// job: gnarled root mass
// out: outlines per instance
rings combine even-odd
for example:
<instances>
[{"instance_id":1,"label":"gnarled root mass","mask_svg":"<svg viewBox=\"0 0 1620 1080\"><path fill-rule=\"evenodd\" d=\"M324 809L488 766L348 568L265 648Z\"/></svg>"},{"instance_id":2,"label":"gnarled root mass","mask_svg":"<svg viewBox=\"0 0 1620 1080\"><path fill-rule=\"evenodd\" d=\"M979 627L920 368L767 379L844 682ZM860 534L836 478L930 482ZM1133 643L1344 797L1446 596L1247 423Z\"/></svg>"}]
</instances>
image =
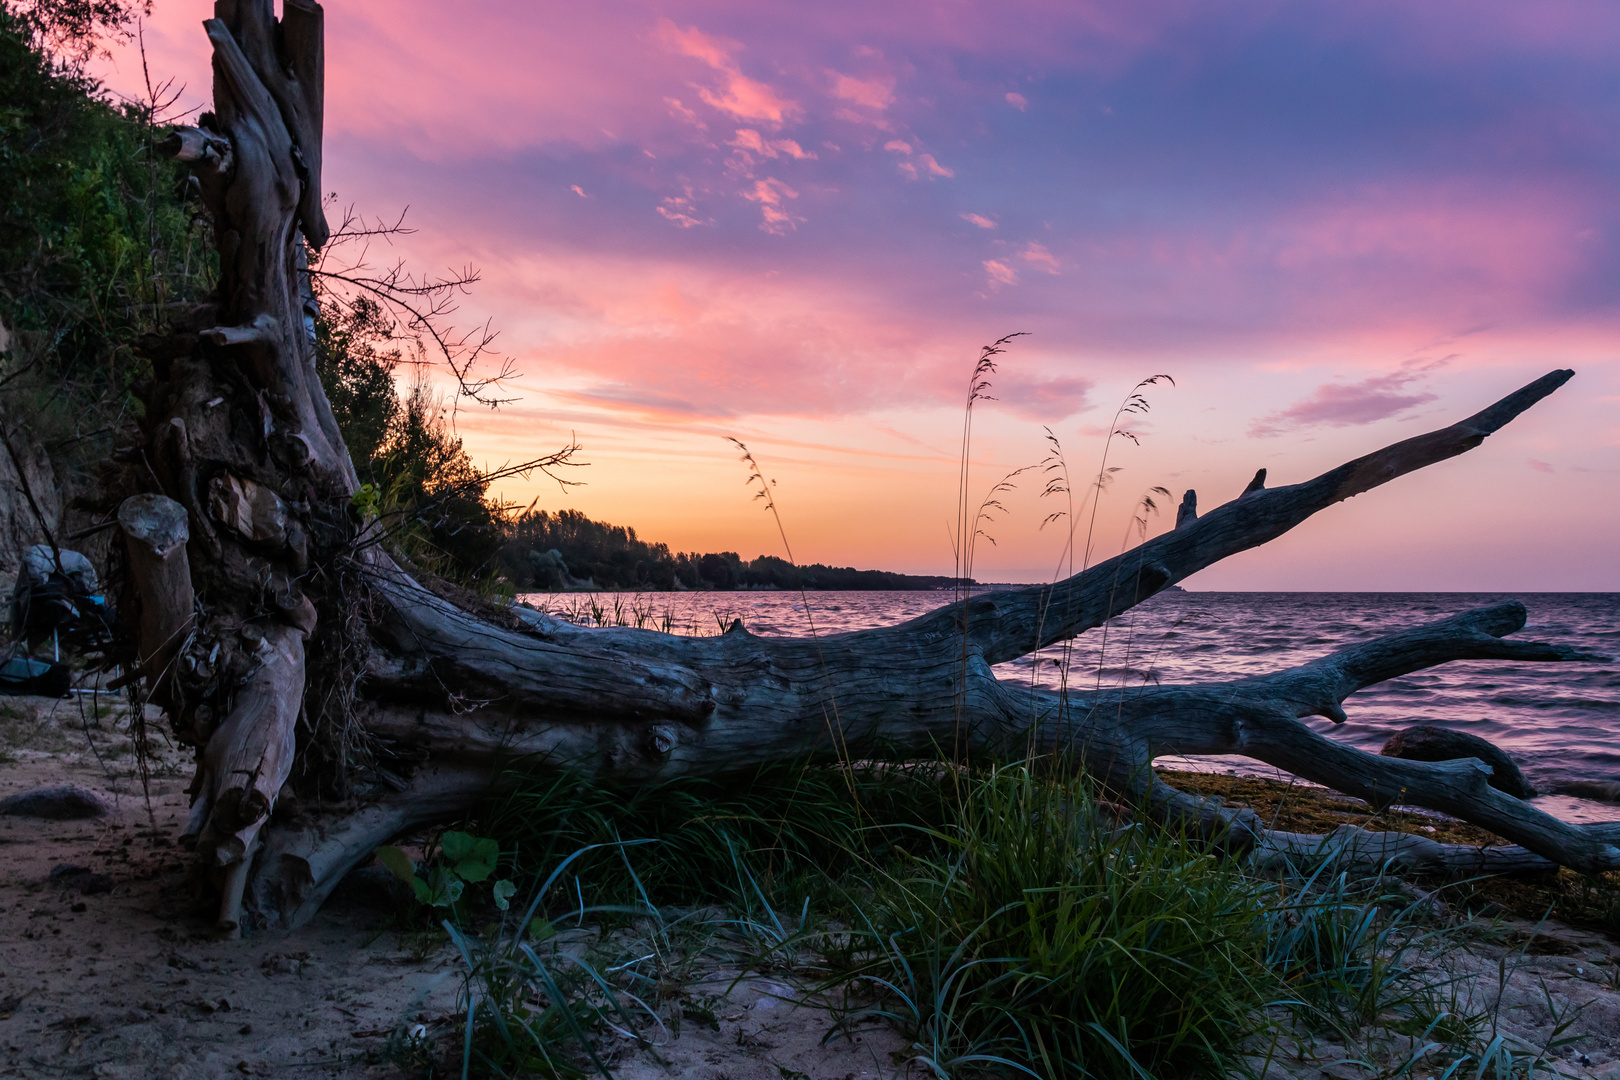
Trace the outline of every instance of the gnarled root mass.
<instances>
[{"instance_id":1,"label":"gnarled root mass","mask_svg":"<svg viewBox=\"0 0 1620 1080\"><path fill-rule=\"evenodd\" d=\"M517 758L627 781L744 771L781 759L848 761L875 754L1046 754L1086 770L1110 791L1160 815L1213 829L1265 860L1330 848L1342 857L1469 873L1560 864L1591 871L1620 867L1614 828L1568 825L1491 786L1482 761L1414 762L1352 751L1305 726L1302 717L1343 721L1345 697L1376 682L1454 659L1565 662L1592 658L1551 646L1505 640L1524 623L1523 607L1509 603L1391 634L1284 672L1232 682L1061 696L997 681L992 667L1098 625L1216 561L1276 538L1324 507L1470 449L1564 383L1573 373L1556 370L1460 423L1387 447L1300 484L1267 489L1263 470L1239 497L1201 516L1189 491L1172 531L1058 584L973 597L897 626L809 639L756 637L739 623L718 638L683 638L641 629L582 629L519 607L476 615L405 573L350 506L357 479L315 369L305 243L319 247L328 233L320 208L322 13L313 0L288 0L278 25L269 0L220 0L206 28L215 52L215 110L164 144L194 168L214 224L223 275L216 303L177 318L172 334L140 343L153 365L139 452L126 455L126 512L133 671L199 757L188 836L222 892L220 923L239 927L244 904L268 922L295 925L309 919L343 874L398 832L468 810ZM1150 769L1157 754L1245 754L1374 803L1430 806L1496 831L1517 846L1476 850L1352 830L1325 839L1268 832L1254 817L1171 790Z\"/></svg>"}]
</instances>

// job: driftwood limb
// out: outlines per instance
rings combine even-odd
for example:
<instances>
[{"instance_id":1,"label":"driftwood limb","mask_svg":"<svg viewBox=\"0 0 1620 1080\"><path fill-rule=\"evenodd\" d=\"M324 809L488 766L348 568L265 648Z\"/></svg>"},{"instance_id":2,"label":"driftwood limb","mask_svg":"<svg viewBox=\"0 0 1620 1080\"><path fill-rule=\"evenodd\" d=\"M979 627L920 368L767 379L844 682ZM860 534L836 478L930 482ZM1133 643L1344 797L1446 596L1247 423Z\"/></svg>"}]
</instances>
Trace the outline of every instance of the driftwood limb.
<instances>
[{"instance_id":1,"label":"driftwood limb","mask_svg":"<svg viewBox=\"0 0 1620 1080\"><path fill-rule=\"evenodd\" d=\"M271 625L259 632L258 666L242 683L236 707L210 738L200 760L191 791L193 804L184 838L206 864L225 870L220 926L233 933L240 928L242 899L261 831L291 771L296 746L295 729L306 681L303 633L289 626Z\"/></svg>"},{"instance_id":2,"label":"driftwood limb","mask_svg":"<svg viewBox=\"0 0 1620 1080\"><path fill-rule=\"evenodd\" d=\"M1243 495L1163 535L1058 584L999 593L970 605L967 633L990 663L1005 662L1099 625L1169 586L1216 562L1279 537L1320 510L1406 474L1466 452L1568 381L1574 371L1560 370L1548 374L1459 423L1388 446L1300 484L1264 489L1264 469ZM952 614L943 610L910 623L920 632L947 632Z\"/></svg>"},{"instance_id":3,"label":"driftwood limb","mask_svg":"<svg viewBox=\"0 0 1620 1080\"><path fill-rule=\"evenodd\" d=\"M1284 672L1204 687L1154 687L1110 693L1088 701L1089 714L1048 731L1046 746L1059 752L1076 752L1118 785L1134 789L1168 815L1199 817L1207 806L1155 780L1146 769L1153 757L1170 754L1242 754L1383 807L1399 803L1443 811L1491 830L1551 862L1593 872L1620 868L1615 829L1568 824L1490 786L1491 767L1476 759L1435 762L1406 761L1367 753L1330 740L1300 722L1300 717L1323 716L1337 723L1345 720L1342 702L1357 689L1455 659L1494 659L1557 662L1603 661L1609 658L1559 646L1501 640L1525 624L1524 605L1512 602L1469 612L1354 646ZM1247 812L1224 815L1222 822L1264 841L1264 828ZM1090 719L1100 712L1109 719L1101 726ZM1048 702L1054 716L1060 703Z\"/></svg>"},{"instance_id":4,"label":"driftwood limb","mask_svg":"<svg viewBox=\"0 0 1620 1080\"><path fill-rule=\"evenodd\" d=\"M222 172L229 172L231 150L229 141L214 133L195 127L183 126L177 128L167 137L157 144L158 151L179 161L188 163L211 162L216 169Z\"/></svg>"},{"instance_id":5,"label":"driftwood limb","mask_svg":"<svg viewBox=\"0 0 1620 1080\"><path fill-rule=\"evenodd\" d=\"M1491 769L1490 785L1516 798L1529 799L1537 794L1534 788L1526 781L1516 763L1502 750L1481 737L1433 725L1416 725L1393 735L1380 750L1380 755L1422 761L1444 761L1462 758L1476 758L1487 764Z\"/></svg>"}]
</instances>

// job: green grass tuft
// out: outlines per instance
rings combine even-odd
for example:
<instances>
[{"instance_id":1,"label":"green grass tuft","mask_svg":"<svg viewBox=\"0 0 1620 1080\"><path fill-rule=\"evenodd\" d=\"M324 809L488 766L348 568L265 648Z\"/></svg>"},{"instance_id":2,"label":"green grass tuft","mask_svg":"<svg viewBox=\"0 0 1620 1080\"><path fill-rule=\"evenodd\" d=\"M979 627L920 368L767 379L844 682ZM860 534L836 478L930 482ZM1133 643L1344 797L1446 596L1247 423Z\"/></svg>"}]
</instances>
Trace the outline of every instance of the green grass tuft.
<instances>
[{"instance_id":1,"label":"green grass tuft","mask_svg":"<svg viewBox=\"0 0 1620 1080\"><path fill-rule=\"evenodd\" d=\"M948 825L934 836L940 855L909 860L875 882L864 920L869 958L852 973L881 991L880 1001L865 1014L897 1023L913 1037L920 1061L942 1076L996 1068L1045 1077L1119 1077L1215 1074L1235 1063L1238 1047L1254 1029L1273 983L1264 967L1268 887L1241 877L1235 868L1152 826L1116 827L1095 810L1082 784L1013 765L972 778Z\"/></svg>"}]
</instances>

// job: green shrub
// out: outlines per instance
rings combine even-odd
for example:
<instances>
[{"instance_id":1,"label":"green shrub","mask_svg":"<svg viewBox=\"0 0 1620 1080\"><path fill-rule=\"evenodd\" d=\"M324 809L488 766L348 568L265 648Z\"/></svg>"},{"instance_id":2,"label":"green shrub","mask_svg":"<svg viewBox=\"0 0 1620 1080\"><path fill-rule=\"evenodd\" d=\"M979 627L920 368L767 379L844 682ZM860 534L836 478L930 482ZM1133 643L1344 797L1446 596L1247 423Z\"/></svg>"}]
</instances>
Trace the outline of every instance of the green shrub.
<instances>
[{"instance_id":1,"label":"green shrub","mask_svg":"<svg viewBox=\"0 0 1620 1080\"><path fill-rule=\"evenodd\" d=\"M127 348L136 335L163 328L170 307L205 297L217 279L217 259L184 168L153 151L166 129L152 117L156 103L114 103L91 78L48 51L51 43L89 50L121 6L103 3L78 6L89 21L75 28L50 18L57 5L0 5L0 319L10 340L0 378L6 378L5 404L52 453L59 468L89 467L109 450L112 437L102 430L128 418L131 386L149 370Z\"/></svg>"},{"instance_id":2,"label":"green shrub","mask_svg":"<svg viewBox=\"0 0 1620 1080\"><path fill-rule=\"evenodd\" d=\"M457 831L446 831L438 839L435 854L419 869L405 852L396 846L385 845L376 849L377 860L411 889L419 904L454 909L468 884L479 884L492 877L500 858L499 844L494 840ZM508 879L498 879L491 884L491 897L498 910L506 911L516 886Z\"/></svg>"}]
</instances>

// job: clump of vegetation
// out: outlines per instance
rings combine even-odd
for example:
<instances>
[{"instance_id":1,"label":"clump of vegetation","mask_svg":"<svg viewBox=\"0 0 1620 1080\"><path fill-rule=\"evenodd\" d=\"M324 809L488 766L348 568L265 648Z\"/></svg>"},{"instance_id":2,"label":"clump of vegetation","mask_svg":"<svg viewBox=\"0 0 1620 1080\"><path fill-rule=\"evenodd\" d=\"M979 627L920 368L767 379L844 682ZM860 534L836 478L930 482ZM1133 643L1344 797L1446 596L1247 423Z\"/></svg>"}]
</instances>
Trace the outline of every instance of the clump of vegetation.
<instances>
[{"instance_id":1,"label":"clump of vegetation","mask_svg":"<svg viewBox=\"0 0 1620 1080\"><path fill-rule=\"evenodd\" d=\"M157 146L171 130L166 113L173 90L153 85L145 101L114 101L81 67L101 36L125 34L136 8L106 0L95 3L0 4L0 271L0 323L6 339L0 378L0 404L22 437L44 445L70 498L94 503L100 466L142 413L137 391L152 371L137 349L141 335L163 333L177 316L209 300L219 278L211 227L183 164L171 161ZM373 485L380 513L389 515L390 541L424 568L469 584L491 576L505 537L506 506L489 497L490 478L474 464L452 429L446 403L423 377L400 386L405 367L422 373L421 325L401 321L383 299L362 289L346 294L317 273L311 282L318 301L316 356L322 379L362 480Z\"/></svg>"},{"instance_id":2,"label":"clump of vegetation","mask_svg":"<svg viewBox=\"0 0 1620 1080\"><path fill-rule=\"evenodd\" d=\"M0 4L0 267L0 324L5 330L2 404L26 437L44 445L69 495L93 501L96 471L142 410L136 391L151 369L135 349L142 335L164 332L177 314L208 300L219 278L211 227L183 164L171 161L157 147L170 130L166 113L173 90L155 85L143 101L114 101L81 67L101 36L126 34L135 6L104 0L93 3ZM396 526L389 539L425 568L464 582L489 576L504 539L506 507L489 497L490 478L473 464L448 420L446 402L420 377L400 391L401 366L420 361L420 326L400 322L383 301L363 290L344 296L317 274L317 362L358 470Z\"/></svg>"},{"instance_id":3,"label":"clump of vegetation","mask_svg":"<svg viewBox=\"0 0 1620 1080\"><path fill-rule=\"evenodd\" d=\"M1234 1063L1237 1048L1255 1028L1273 985L1264 966L1270 884L1245 878L1237 867L1150 826L1116 827L1092 805L1081 783L1016 766L992 769L968 782L944 827L933 834L940 846L934 858L902 858L878 876L861 915L869 958L852 972L882 990L880 1003L866 1013L901 1024L917 1043L920 1062L942 1076L995 1065L1048 1077L1219 1074Z\"/></svg>"},{"instance_id":4,"label":"clump of vegetation","mask_svg":"<svg viewBox=\"0 0 1620 1080\"><path fill-rule=\"evenodd\" d=\"M500 855L498 843L492 839L452 830L440 834L434 852L420 870L406 852L397 846L385 845L375 850L378 861L410 888L418 902L429 907L454 908L469 884L478 884L490 879L496 870ZM509 879L502 878L491 883L491 900L499 910L506 910L516 887Z\"/></svg>"},{"instance_id":5,"label":"clump of vegetation","mask_svg":"<svg viewBox=\"0 0 1620 1080\"><path fill-rule=\"evenodd\" d=\"M583 851L563 883L568 898L580 893L587 904L616 904L645 894L656 905L749 902L756 887L774 907L797 907L812 893L819 902L828 898L834 882L868 864L873 852L904 844L917 849L945 820L955 795L947 770L932 762L893 765L876 762L847 767L787 761L765 765L747 778L681 777L664 782L621 786L548 771L515 771L511 791L489 807L479 827L517 850L517 874L533 874L577 851ZM656 838L656 842L622 852L614 845L632 838Z\"/></svg>"},{"instance_id":6,"label":"clump of vegetation","mask_svg":"<svg viewBox=\"0 0 1620 1080\"><path fill-rule=\"evenodd\" d=\"M94 467L106 456L136 405L131 389L148 369L130 348L141 334L159 330L174 309L204 298L217 279L217 259L185 169L155 152L172 92L164 86L150 87L146 101L114 102L81 67L103 33L125 33L134 6L109 1L93 3L0 4L0 323L5 333L0 406L51 452L58 474L83 489L94 484Z\"/></svg>"},{"instance_id":7,"label":"clump of vegetation","mask_svg":"<svg viewBox=\"0 0 1620 1080\"><path fill-rule=\"evenodd\" d=\"M913 1063L936 1077L1185 1077L1235 1074L1280 1051L1322 1037L1392 1061L1388 1075L1535 1075L1567 1040L1567 1019L1540 1051L1506 1041L1436 962L1463 934L1438 915L1433 897L1377 875L1356 877L1316 864L1263 874L1201 842L1095 804L1087 780L1046 761L958 766L935 761L838 767L774 765L742 784L687 778L628 791L539 770L514 773L512 793L490 807L479 829L505 838L529 903L474 934L465 922L445 924L466 964L462 1022L453 1047L468 1076L571 1075L607 1069L599 1051L616 1039L658 1044L687 1017L707 1015L685 989L701 970L766 970L799 986L800 1000L829 1009L832 1039L882 1024L907 1038Z\"/></svg>"}]
</instances>

